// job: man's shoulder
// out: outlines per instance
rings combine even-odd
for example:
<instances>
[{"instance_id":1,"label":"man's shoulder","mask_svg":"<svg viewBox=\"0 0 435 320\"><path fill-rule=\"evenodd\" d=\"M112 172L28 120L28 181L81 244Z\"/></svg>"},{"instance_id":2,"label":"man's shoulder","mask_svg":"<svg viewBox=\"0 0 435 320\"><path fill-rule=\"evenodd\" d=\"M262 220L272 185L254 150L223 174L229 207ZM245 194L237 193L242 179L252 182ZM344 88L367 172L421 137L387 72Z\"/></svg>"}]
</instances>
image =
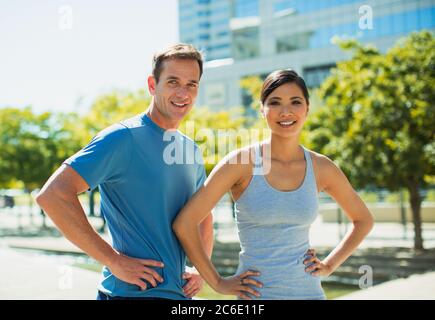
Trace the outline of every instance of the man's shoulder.
<instances>
[{"instance_id":1,"label":"man's shoulder","mask_svg":"<svg viewBox=\"0 0 435 320\"><path fill-rule=\"evenodd\" d=\"M186 143L195 145L196 148L198 146L196 142L191 138L183 133L179 131L179 132L181 139L183 139Z\"/></svg>"},{"instance_id":2,"label":"man's shoulder","mask_svg":"<svg viewBox=\"0 0 435 320\"><path fill-rule=\"evenodd\" d=\"M125 127L125 128L130 129L139 128L144 126L143 119L143 114L139 114L137 115L136 115L127 119L125 119L119 122L118 124Z\"/></svg>"},{"instance_id":3,"label":"man's shoulder","mask_svg":"<svg viewBox=\"0 0 435 320\"><path fill-rule=\"evenodd\" d=\"M177 139L179 139L183 142L184 146L189 148L189 147L193 146L194 150L198 150L199 152L199 145L191 138L185 134L178 130L170 134L174 135L178 137Z\"/></svg>"},{"instance_id":4,"label":"man's shoulder","mask_svg":"<svg viewBox=\"0 0 435 320\"><path fill-rule=\"evenodd\" d=\"M104 129L100 131L97 135L98 138L103 139L118 140L122 140L128 138L129 133L128 132L128 127L127 127L120 123L115 123Z\"/></svg>"},{"instance_id":5,"label":"man's shoulder","mask_svg":"<svg viewBox=\"0 0 435 320\"><path fill-rule=\"evenodd\" d=\"M130 133L132 129L143 127L142 119L140 114L133 117L126 119L113 124L99 132L98 136L111 138L114 139L129 139Z\"/></svg>"}]
</instances>

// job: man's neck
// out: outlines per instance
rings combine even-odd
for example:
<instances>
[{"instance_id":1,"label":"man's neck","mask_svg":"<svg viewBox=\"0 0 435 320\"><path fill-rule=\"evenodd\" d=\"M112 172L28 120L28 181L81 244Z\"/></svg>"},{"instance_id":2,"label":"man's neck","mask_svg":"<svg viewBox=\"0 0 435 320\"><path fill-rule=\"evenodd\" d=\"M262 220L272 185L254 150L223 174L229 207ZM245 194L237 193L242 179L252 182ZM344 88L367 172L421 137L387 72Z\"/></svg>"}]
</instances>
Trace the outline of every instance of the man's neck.
<instances>
[{"instance_id":1,"label":"man's neck","mask_svg":"<svg viewBox=\"0 0 435 320\"><path fill-rule=\"evenodd\" d=\"M152 101L148 109L147 108L146 114L156 125L165 130L177 130L179 126L180 122L178 121L171 121L166 118L159 112L157 108Z\"/></svg>"}]
</instances>

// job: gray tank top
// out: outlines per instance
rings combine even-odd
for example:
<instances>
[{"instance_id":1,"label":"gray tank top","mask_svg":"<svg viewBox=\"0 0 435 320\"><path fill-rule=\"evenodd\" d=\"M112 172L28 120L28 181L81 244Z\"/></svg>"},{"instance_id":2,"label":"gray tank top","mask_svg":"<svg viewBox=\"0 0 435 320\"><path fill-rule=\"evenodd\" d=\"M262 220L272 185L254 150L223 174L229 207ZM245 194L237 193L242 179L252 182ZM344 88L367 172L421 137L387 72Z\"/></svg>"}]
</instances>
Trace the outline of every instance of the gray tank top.
<instances>
[{"instance_id":1,"label":"gray tank top","mask_svg":"<svg viewBox=\"0 0 435 320\"><path fill-rule=\"evenodd\" d=\"M235 203L236 222L240 240L241 250L237 275L249 269L258 270L261 274L258 278L264 285L262 289L255 288L262 295L259 299L326 299L319 278L305 272L305 266L303 262L307 250L310 246L309 241L309 228L318 215L318 193L310 152L302 146L306 163L305 175L302 183L297 189L290 191L280 191L272 187L267 181L263 173L262 159L260 144L256 144L254 148L255 154L254 173L248 186Z\"/></svg>"}]
</instances>

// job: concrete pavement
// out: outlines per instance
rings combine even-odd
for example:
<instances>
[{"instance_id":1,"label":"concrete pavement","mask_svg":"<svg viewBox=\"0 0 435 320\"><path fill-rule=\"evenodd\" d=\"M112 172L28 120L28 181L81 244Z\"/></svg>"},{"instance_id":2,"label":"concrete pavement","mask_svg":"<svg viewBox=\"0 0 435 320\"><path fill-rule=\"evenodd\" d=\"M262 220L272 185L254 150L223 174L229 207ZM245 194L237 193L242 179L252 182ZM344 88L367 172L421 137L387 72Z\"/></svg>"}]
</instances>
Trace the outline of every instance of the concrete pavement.
<instances>
[{"instance_id":1,"label":"concrete pavement","mask_svg":"<svg viewBox=\"0 0 435 320\"><path fill-rule=\"evenodd\" d=\"M1 276L0 281L0 300L7 300L15 299L24 300L95 300L100 277L99 273L76 268L69 265L63 265L50 261L43 257L31 257L25 254L17 252L8 248L2 247L0 250L0 272Z\"/></svg>"},{"instance_id":2,"label":"concrete pavement","mask_svg":"<svg viewBox=\"0 0 435 320\"><path fill-rule=\"evenodd\" d=\"M97 286L100 279L99 273L73 267L68 264L57 263L42 256L30 256L3 246L0 250L0 272L1 276L0 283L0 300L18 299L23 300L95 300ZM338 300L403 300L407 299L414 300L435 300L435 271L420 275L414 275L408 278L391 281L338 298Z\"/></svg>"},{"instance_id":3,"label":"concrete pavement","mask_svg":"<svg viewBox=\"0 0 435 320\"><path fill-rule=\"evenodd\" d=\"M355 292L338 298L337 300L435 300L435 272L424 273L426 274L413 275L408 278L389 281L373 287Z\"/></svg>"}]
</instances>

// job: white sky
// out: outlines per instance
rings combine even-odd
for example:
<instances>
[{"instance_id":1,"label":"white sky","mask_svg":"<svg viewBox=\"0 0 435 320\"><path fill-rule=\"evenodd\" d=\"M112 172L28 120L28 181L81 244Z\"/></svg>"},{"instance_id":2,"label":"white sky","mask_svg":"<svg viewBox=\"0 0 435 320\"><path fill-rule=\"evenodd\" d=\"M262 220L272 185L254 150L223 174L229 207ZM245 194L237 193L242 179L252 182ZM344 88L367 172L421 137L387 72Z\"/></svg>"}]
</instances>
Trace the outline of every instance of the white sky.
<instances>
[{"instance_id":1,"label":"white sky","mask_svg":"<svg viewBox=\"0 0 435 320\"><path fill-rule=\"evenodd\" d=\"M20 108L30 104L34 111L73 111L82 112L88 109L95 96L116 89L134 90L145 87L146 79L151 70L151 60L154 52L178 41L178 0L72 0L68 1L52 0L37 1L31 0L0 0L0 107L11 106Z\"/></svg>"}]
</instances>

